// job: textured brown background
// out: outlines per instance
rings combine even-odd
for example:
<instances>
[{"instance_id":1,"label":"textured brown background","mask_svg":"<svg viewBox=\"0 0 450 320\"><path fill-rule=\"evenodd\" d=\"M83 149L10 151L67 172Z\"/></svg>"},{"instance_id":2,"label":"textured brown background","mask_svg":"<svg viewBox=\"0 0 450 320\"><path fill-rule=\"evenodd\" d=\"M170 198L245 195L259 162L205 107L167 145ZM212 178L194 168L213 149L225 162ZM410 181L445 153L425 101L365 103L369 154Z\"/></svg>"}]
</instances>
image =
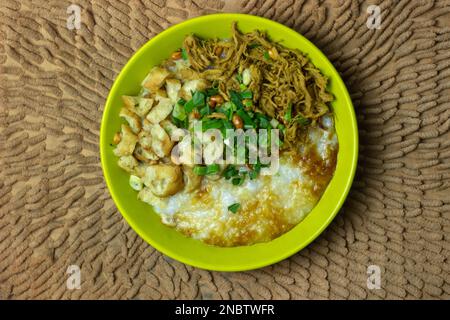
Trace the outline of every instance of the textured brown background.
<instances>
[{"instance_id":1,"label":"textured brown background","mask_svg":"<svg viewBox=\"0 0 450 320\"><path fill-rule=\"evenodd\" d=\"M450 298L450 131L450 1L417 1L403 0L379 1L382 9L382 28L376 31L366 28L367 6L378 1L313 1L234 1L198 0L72 1L82 7L82 28L70 32L66 27L68 1L28 1L2 0L0 6L0 167L0 298L152 298L222 299L237 298ZM102 176L98 152L99 129L104 102L113 81L131 54L153 36L173 24L197 15L224 11L242 12L265 16L298 30L325 52L343 76L353 99L360 127L361 148L359 165L354 185L341 212L327 230L309 247L279 264L251 272L225 273L202 271L166 258L142 241L124 221L110 197ZM378 264L382 270L382 290L368 290L366 286L366 269L369 264ZM82 290L66 290L66 269L71 264L81 265Z\"/></svg>"}]
</instances>

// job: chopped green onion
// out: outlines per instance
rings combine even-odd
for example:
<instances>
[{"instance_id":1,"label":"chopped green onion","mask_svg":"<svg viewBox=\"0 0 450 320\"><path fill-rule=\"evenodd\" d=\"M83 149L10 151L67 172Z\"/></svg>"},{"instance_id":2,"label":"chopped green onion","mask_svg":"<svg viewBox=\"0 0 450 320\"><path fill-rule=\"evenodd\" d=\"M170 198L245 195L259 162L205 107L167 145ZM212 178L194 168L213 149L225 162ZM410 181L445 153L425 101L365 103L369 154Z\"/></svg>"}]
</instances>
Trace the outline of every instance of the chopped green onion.
<instances>
[{"instance_id":1,"label":"chopped green onion","mask_svg":"<svg viewBox=\"0 0 450 320\"><path fill-rule=\"evenodd\" d=\"M252 100L246 99L248 100L244 100L243 103L246 107L250 107L254 105L253 104Z\"/></svg>"},{"instance_id":2,"label":"chopped green onion","mask_svg":"<svg viewBox=\"0 0 450 320\"><path fill-rule=\"evenodd\" d=\"M288 107L288 109L285 114L284 117L284 118L286 121L290 121L292 118L292 104L290 103Z\"/></svg>"},{"instance_id":3,"label":"chopped green onion","mask_svg":"<svg viewBox=\"0 0 450 320\"><path fill-rule=\"evenodd\" d=\"M179 128L187 128L188 126L188 119L187 117L182 121L172 116L171 117L172 122Z\"/></svg>"},{"instance_id":4,"label":"chopped green onion","mask_svg":"<svg viewBox=\"0 0 450 320\"><path fill-rule=\"evenodd\" d=\"M189 56L188 58L188 54L185 48L183 46L181 49L181 52L183 60L188 60Z\"/></svg>"},{"instance_id":5,"label":"chopped green onion","mask_svg":"<svg viewBox=\"0 0 450 320\"><path fill-rule=\"evenodd\" d=\"M236 107L233 102L229 101L228 101L224 103L220 106L219 110L222 109L226 110L231 109L235 109Z\"/></svg>"},{"instance_id":6,"label":"chopped green onion","mask_svg":"<svg viewBox=\"0 0 450 320\"><path fill-rule=\"evenodd\" d=\"M247 99L243 101L244 105L249 108L250 107L254 106L253 105L253 101L249 99Z\"/></svg>"},{"instance_id":7,"label":"chopped green onion","mask_svg":"<svg viewBox=\"0 0 450 320\"><path fill-rule=\"evenodd\" d=\"M257 119L261 120L262 119L269 121L269 118L262 113L260 112L256 112L255 115L257 118Z\"/></svg>"},{"instance_id":8,"label":"chopped green onion","mask_svg":"<svg viewBox=\"0 0 450 320\"><path fill-rule=\"evenodd\" d=\"M240 84L240 90L243 91L247 89L247 86L243 84Z\"/></svg>"},{"instance_id":9,"label":"chopped green onion","mask_svg":"<svg viewBox=\"0 0 450 320\"><path fill-rule=\"evenodd\" d=\"M237 115L240 116L244 123L244 125L247 125L253 127L251 128L255 128L255 124L253 120L251 118L244 110L240 109L236 111Z\"/></svg>"},{"instance_id":10,"label":"chopped green onion","mask_svg":"<svg viewBox=\"0 0 450 320\"><path fill-rule=\"evenodd\" d=\"M258 175L258 172L257 172L253 170L254 171L250 171L249 174L249 178L252 180L256 179Z\"/></svg>"},{"instance_id":11,"label":"chopped green onion","mask_svg":"<svg viewBox=\"0 0 450 320\"><path fill-rule=\"evenodd\" d=\"M232 129L234 128L232 124L228 121L226 120L222 120L223 125L225 129Z\"/></svg>"},{"instance_id":12,"label":"chopped green onion","mask_svg":"<svg viewBox=\"0 0 450 320\"><path fill-rule=\"evenodd\" d=\"M203 132L210 129L220 129L223 125L223 123L221 119L215 119L211 120L208 120L202 121L202 130Z\"/></svg>"},{"instance_id":13,"label":"chopped green onion","mask_svg":"<svg viewBox=\"0 0 450 320\"><path fill-rule=\"evenodd\" d=\"M219 107L216 111L220 112L226 115L229 120L231 121L233 114L236 109L236 105L233 103L229 101L227 101Z\"/></svg>"},{"instance_id":14,"label":"chopped green onion","mask_svg":"<svg viewBox=\"0 0 450 320\"><path fill-rule=\"evenodd\" d=\"M264 54L263 55L265 60L270 60L270 56L268 52L269 51L264 51Z\"/></svg>"},{"instance_id":15,"label":"chopped green onion","mask_svg":"<svg viewBox=\"0 0 450 320\"><path fill-rule=\"evenodd\" d=\"M229 206L228 205L228 210L232 212L232 213L236 213L239 209L240 207L240 203L235 203L233 204Z\"/></svg>"},{"instance_id":16,"label":"chopped green onion","mask_svg":"<svg viewBox=\"0 0 450 320\"><path fill-rule=\"evenodd\" d=\"M192 112L195 107L195 106L192 99L190 100L186 103L185 103L184 107L187 114L188 112L188 114Z\"/></svg>"},{"instance_id":17,"label":"chopped green onion","mask_svg":"<svg viewBox=\"0 0 450 320\"><path fill-rule=\"evenodd\" d=\"M236 186L238 186L242 185L245 179L245 177L243 176L236 176L238 177L233 177L231 180L232 184Z\"/></svg>"},{"instance_id":18,"label":"chopped green onion","mask_svg":"<svg viewBox=\"0 0 450 320\"><path fill-rule=\"evenodd\" d=\"M263 165L258 159L258 161L253 167L253 169L249 174L250 179L254 179L258 176L260 172L262 167L266 167L269 165Z\"/></svg>"},{"instance_id":19,"label":"chopped green onion","mask_svg":"<svg viewBox=\"0 0 450 320\"><path fill-rule=\"evenodd\" d=\"M228 165L225 169L222 174L227 180L238 174L238 172L235 167L234 165Z\"/></svg>"},{"instance_id":20,"label":"chopped green onion","mask_svg":"<svg viewBox=\"0 0 450 320\"><path fill-rule=\"evenodd\" d=\"M186 100L182 98L181 98L176 102L179 104L183 106L186 104Z\"/></svg>"},{"instance_id":21,"label":"chopped green onion","mask_svg":"<svg viewBox=\"0 0 450 320\"><path fill-rule=\"evenodd\" d=\"M231 102L233 102L236 106L238 108L244 108L244 107L242 103L240 95L235 91L231 90L229 91L230 95Z\"/></svg>"},{"instance_id":22,"label":"chopped green onion","mask_svg":"<svg viewBox=\"0 0 450 320\"><path fill-rule=\"evenodd\" d=\"M193 103L195 107L200 107L205 105L205 95L204 93L200 91L196 91L193 95L192 98Z\"/></svg>"},{"instance_id":23,"label":"chopped green onion","mask_svg":"<svg viewBox=\"0 0 450 320\"><path fill-rule=\"evenodd\" d=\"M205 105L204 107L199 110L199 112L201 116L202 117L210 114L210 109L208 105Z\"/></svg>"},{"instance_id":24,"label":"chopped green onion","mask_svg":"<svg viewBox=\"0 0 450 320\"><path fill-rule=\"evenodd\" d=\"M241 98L244 99L252 99L253 97L253 96L252 92L248 90L249 91L244 91L240 93Z\"/></svg>"},{"instance_id":25,"label":"chopped green onion","mask_svg":"<svg viewBox=\"0 0 450 320\"><path fill-rule=\"evenodd\" d=\"M206 166L207 170L206 174L209 175L215 174L219 172L220 171L220 167L219 164L212 164L210 165Z\"/></svg>"},{"instance_id":26,"label":"chopped green onion","mask_svg":"<svg viewBox=\"0 0 450 320\"><path fill-rule=\"evenodd\" d=\"M203 176L207 174L207 168L206 166L202 166L196 165L195 167L194 165L193 171L196 175L201 176Z\"/></svg>"},{"instance_id":27,"label":"chopped green onion","mask_svg":"<svg viewBox=\"0 0 450 320\"><path fill-rule=\"evenodd\" d=\"M208 97L213 96L219 94L219 89L214 87L210 88L209 87L206 91L206 94Z\"/></svg>"},{"instance_id":28,"label":"chopped green onion","mask_svg":"<svg viewBox=\"0 0 450 320\"><path fill-rule=\"evenodd\" d=\"M227 121L229 120L222 119L222 128L220 128L222 135L223 139L226 139L228 136L227 129L234 129L234 127L231 122Z\"/></svg>"},{"instance_id":29,"label":"chopped green onion","mask_svg":"<svg viewBox=\"0 0 450 320\"><path fill-rule=\"evenodd\" d=\"M265 129L266 129L270 127L270 123L266 118L262 117L260 118L259 119L259 126Z\"/></svg>"},{"instance_id":30,"label":"chopped green onion","mask_svg":"<svg viewBox=\"0 0 450 320\"><path fill-rule=\"evenodd\" d=\"M220 171L220 167L219 164L213 164L205 166L198 165L194 166L193 171L196 175L200 176L211 175L218 173Z\"/></svg>"},{"instance_id":31,"label":"chopped green onion","mask_svg":"<svg viewBox=\"0 0 450 320\"><path fill-rule=\"evenodd\" d=\"M238 73L237 72L236 78L238 82L238 83L242 83L243 79L243 78L242 74Z\"/></svg>"},{"instance_id":32,"label":"chopped green onion","mask_svg":"<svg viewBox=\"0 0 450 320\"><path fill-rule=\"evenodd\" d=\"M187 116L186 111L182 105L178 103L174 106L172 113L172 116L177 119L181 121L185 120Z\"/></svg>"}]
</instances>

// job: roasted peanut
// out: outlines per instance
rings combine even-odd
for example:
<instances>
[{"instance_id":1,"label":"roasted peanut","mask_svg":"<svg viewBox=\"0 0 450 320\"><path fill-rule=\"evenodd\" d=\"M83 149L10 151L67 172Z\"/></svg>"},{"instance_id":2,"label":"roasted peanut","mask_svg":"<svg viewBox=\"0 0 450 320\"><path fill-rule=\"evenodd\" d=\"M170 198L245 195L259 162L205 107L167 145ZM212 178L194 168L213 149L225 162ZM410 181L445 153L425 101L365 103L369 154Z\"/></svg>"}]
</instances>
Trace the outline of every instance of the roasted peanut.
<instances>
[{"instance_id":1,"label":"roasted peanut","mask_svg":"<svg viewBox=\"0 0 450 320\"><path fill-rule=\"evenodd\" d=\"M214 106L223 104L224 100L222 96L220 95L215 95L210 97L210 106L212 102L213 105L214 103Z\"/></svg>"},{"instance_id":2,"label":"roasted peanut","mask_svg":"<svg viewBox=\"0 0 450 320\"><path fill-rule=\"evenodd\" d=\"M240 116L239 116L235 114L234 114L232 118L232 122L236 129L242 129L243 127L243 122Z\"/></svg>"},{"instance_id":3,"label":"roasted peanut","mask_svg":"<svg viewBox=\"0 0 450 320\"><path fill-rule=\"evenodd\" d=\"M178 60L182 58L182 55L181 51L178 50L178 51L173 52L171 56L171 59L174 60Z\"/></svg>"},{"instance_id":4,"label":"roasted peanut","mask_svg":"<svg viewBox=\"0 0 450 320\"><path fill-rule=\"evenodd\" d=\"M268 50L268 53L270 57L271 58L275 60L278 58L278 52L276 48L277 47L272 47L272 48Z\"/></svg>"},{"instance_id":5,"label":"roasted peanut","mask_svg":"<svg viewBox=\"0 0 450 320\"><path fill-rule=\"evenodd\" d=\"M200 119L200 114L198 110L196 109L195 108L192 112L192 115L194 119Z\"/></svg>"}]
</instances>

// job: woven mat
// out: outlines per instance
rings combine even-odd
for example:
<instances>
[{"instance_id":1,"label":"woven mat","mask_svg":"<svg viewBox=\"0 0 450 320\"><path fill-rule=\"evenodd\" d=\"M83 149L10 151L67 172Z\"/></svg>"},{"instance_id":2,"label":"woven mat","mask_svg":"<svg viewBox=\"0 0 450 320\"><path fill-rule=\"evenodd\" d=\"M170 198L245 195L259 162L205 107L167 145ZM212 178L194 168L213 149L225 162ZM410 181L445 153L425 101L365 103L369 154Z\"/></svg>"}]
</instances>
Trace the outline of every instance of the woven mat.
<instances>
[{"instance_id":1,"label":"woven mat","mask_svg":"<svg viewBox=\"0 0 450 320\"><path fill-rule=\"evenodd\" d=\"M365 9L378 1L342 0L274 1L164 0L142 1L28 1L2 0L0 6L0 167L0 299L37 298L69 299L88 298L184 299L219 299L242 298L276 299L327 298L333 299L372 298L450 298L450 192L450 3L446 1L415 1L403 0L379 1L382 17L380 29L369 29L366 24L369 15ZM307 248L281 263L255 271L236 273L208 272L184 265L165 257L141 240L125 222L112 201L104 182L99 161L99 128L104 102L113 81L129 57L149 39L171 25L201 14L224 11L249 13L273 19L297 30L314 42L330 59L343 76L351 94L358 116L361 142L360 160L354 185L342 210L327 230ZM71 2L81 6L82 29L70 31L66 26L67 9ZM68 290L66 270L70 264L81 267L81 290ZM369 289L367 285L367 267L375 264L381 269L381 289Z\"/></svg>"}]
</instances>

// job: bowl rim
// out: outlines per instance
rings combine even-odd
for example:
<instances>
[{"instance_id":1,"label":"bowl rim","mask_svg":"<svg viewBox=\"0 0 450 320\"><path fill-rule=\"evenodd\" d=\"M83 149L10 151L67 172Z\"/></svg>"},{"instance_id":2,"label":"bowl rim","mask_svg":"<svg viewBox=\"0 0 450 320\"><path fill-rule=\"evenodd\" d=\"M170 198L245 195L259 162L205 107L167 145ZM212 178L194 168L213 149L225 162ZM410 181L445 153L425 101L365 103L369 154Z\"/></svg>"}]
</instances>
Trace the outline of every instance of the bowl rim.
<instances>
[{"instance_id":1,"label":"bowl rim","mask_svg":"<svg viewBox=\"0 0 450 320\"><path fill-rule=\"evenodd\" d=\"M296 31L278 22L262 17L248 14L236 13L214 13L188 19L169 27L150 39L138 49L126 63L121 70L115 79L105 102L100 127L100 139L99 143L101 166L108 190L114 203L118 210L132 229L146 242L164 255L188 265L198 268L207 270L231 272L253 270L277 263L289 257L298 252L313 242L328 226L335 217L341 208L349 192L354 179L358 160L359 138L357 123L354 107L346 86L339 73L334 66L322 51L303 35ZM327 68L333 73L333 80L337 82L342 89L344 103L349 105L351 119L349 119L352 129L353 147L349 172L341 193L335 205L321 225L306 239L291 247L270 260L258 261L252 263L248 263L244 266L218 266L213 263L208 264L191 259L166 248L158 243L153 242L147 237L138 224L134 223L123 208L116 199L116 195L113 194L111 187L114 182L107 169L106 148L109 144L106 140L106 133L105 124L108 112L111 107L114 94L118 89L120 81L127 73L134 61L138 59L144 53L146 48L152 46L153 42L174 30L188 28L189 24L197 22L201 20L210 21L218 17L229 18L231 22L234 20L239 21L240 18L261 20L268 24L276 25L285 32L299 38L315 49L318 56L327 64Z\"/></svg>"}]
</instances>

